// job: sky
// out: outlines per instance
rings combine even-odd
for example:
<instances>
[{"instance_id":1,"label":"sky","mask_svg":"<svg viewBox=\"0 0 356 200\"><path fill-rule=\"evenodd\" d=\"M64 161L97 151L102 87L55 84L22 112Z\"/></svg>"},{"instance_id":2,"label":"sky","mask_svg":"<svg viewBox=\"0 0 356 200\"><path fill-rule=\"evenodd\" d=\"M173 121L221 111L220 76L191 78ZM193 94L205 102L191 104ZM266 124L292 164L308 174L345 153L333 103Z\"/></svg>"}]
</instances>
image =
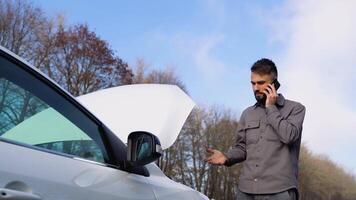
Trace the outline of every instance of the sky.
<instances>
[{"instance_id":1,"label":"sky","mask_svg":"<svg viewBox=\"0 0 356 200\"><path fill-rule=\"evenodd\" d=\"M279 73L280 91L286 98L301 102L307 109L302 140L314 153L327 155L348 171L356 176L356 157L354 153L356 141L356 92L354 84L356 83L356 12L352 12L356 5L356 0L266 0L262 1L222 0L148 1L86 0L64 0L58 1L32 0L34 4L42 8L48 16L53 17L58 14L64 14L67 24L85 23L103 39L107 41L119 56L133 67L138 58L142 58L154 68L173 67L187 87L189 94L199 106L216 105L231 109L239 115L243 109L255 103L250 83L250 67L257 60L263 57L270 58L276 63Z\"/></svg>"}]
</instances>

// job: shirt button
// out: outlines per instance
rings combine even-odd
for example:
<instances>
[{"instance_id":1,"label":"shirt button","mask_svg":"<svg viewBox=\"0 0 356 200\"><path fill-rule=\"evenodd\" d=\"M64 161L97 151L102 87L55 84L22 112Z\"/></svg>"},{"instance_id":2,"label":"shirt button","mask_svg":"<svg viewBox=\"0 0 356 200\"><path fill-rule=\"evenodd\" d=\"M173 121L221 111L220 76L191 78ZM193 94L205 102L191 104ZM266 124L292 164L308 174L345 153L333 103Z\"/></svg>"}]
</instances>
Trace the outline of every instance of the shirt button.
<instances>
[{"instance_id":1,"label":"shirt button","mask_svg":"<svg viewBox=\"0 0 356 200\"><path fill-rule=\"evenodd\" d=\"M256 168L257 167L260 165L256 164Z\"/></svg>"},{"instance_id":2,"label":"shirt button","mask_svg":"<svg viewBox=\"0 0 356 200\"><path fill-rule=\"evenodd\" d=\"M259 180L256 178L253 180L256 182Z\"/></svg>"}]
</instances>

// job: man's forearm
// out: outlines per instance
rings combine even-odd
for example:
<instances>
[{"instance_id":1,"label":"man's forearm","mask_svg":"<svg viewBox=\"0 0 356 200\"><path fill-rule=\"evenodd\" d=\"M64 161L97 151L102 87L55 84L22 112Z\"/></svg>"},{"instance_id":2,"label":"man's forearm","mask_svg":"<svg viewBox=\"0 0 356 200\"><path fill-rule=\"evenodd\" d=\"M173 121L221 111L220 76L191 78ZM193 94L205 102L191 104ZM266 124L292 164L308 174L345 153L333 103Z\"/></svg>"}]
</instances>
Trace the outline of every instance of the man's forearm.
<instances>
[{"instance_id":1,"label":"man's forearm","mask_svg":"<svg viewBox=\"0 0 356 200\"><path fill-rule=\"evenodd\" d=\"M271 106L267 108L267 120L269 124L273 127L281 141L282 142L286 144L290 144L293 143L299 139L301 134L303 121L304 120L305 112L305 107L300 104L294 108L293 109L291 114L289 115L287 119L283 119L279 111L276 106Z\"/></svg>"}]
</instances>

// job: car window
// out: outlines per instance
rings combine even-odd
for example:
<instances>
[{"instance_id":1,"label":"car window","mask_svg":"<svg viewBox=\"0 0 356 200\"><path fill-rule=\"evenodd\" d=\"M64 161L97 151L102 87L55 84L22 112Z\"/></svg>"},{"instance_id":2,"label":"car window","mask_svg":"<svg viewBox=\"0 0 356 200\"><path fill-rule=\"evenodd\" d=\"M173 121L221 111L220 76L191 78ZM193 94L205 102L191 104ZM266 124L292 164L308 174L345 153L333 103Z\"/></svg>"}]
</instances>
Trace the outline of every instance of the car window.
<instances>
[{"instance_id":1,"label":"car window","mask_svg":"<svg viewBox=\"0 0 356 200\"><path fill-rule=\"evenodd\" d=\"M94 122L60 93L30 72L13 63L1 57L0 60L0 138L22 144L30 145L48 150L71 155L103 163L108 161L107 153L99 129L98 125Z\"/></svg>"}]
</instances>

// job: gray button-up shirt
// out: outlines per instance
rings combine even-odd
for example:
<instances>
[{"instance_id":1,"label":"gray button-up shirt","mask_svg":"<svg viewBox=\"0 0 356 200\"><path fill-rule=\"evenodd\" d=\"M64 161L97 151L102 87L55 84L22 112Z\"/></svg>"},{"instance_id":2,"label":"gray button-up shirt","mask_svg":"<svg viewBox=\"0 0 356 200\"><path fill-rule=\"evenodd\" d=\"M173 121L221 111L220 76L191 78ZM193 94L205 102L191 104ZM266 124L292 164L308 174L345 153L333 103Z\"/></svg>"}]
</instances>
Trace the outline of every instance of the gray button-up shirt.
<instances>
[{"instance_id":1,"label":"gray button-up shirt","mask_svg":"<svg viewBox=\"0 0 356 200\"><path fill-rule=\"evenodd\" d=\"M299 154L301 142L302 126L305 114L305 107L300 103L288 100L279 94L276 104L266 108L257 104L244 110L241 116L235 145L226 153L228 160L225 165L230 166L236 163L244 161L239 183L239 189L244 192L254 194L265 194L281 192L293 188L298 189L298 166Z\"/></svg>"}]
</instances>

